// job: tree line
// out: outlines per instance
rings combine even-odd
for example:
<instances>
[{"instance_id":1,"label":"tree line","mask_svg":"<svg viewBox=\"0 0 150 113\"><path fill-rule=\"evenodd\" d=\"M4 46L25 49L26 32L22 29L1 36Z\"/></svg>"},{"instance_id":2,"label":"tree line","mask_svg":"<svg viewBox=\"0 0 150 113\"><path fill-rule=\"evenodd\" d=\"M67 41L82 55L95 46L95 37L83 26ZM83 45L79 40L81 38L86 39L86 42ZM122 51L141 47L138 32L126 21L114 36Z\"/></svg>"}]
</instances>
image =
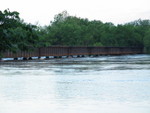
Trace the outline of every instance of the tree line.
<instances>
[{"instance_id":1,"label":"tree line","mask_svg":"<svg viewBox=\"0 0 150 113\"><path fill-rule=\"evenodd\" d=\"M115 25L112 22L104 23L101 21L97 20L93 20L91 21L87 19L80 18L75 16L71 16L65 11L54 16L54 20L50 22L50 24L46 26L32 25L34 24L27 23L22 20L19 16L19 12L15 11L11 11L7 9L3 11L0 11L0 53L7 51L17 52L20 51L31 51L35 48L39 47L56 46L96 46L129 47L141 47L145 48L145 50L148 54L150 51L150 20L141 20L141 19L130 22L125 24Z\"/></svg>"}]
</instances>

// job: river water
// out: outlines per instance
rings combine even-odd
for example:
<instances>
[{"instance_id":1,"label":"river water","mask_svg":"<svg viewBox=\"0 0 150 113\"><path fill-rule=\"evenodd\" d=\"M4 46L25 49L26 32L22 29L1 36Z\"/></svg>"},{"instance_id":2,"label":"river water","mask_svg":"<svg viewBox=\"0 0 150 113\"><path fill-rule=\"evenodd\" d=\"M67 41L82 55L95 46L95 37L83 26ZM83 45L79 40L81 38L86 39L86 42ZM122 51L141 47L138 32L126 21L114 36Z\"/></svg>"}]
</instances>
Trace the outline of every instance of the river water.
<instances>
[{"instance_id":1,"label":"river water","mask_svg":"<svg viewBox=\"0 0 150 113\"><path fill-rule=\"evenodd\" d=\"M19 62L0 62L0 113L150 113L150 55L127 55L123 56L102 56L98 57L72 58L55 59L47 60L17 61Z\"/></svg>"}]
</instances>

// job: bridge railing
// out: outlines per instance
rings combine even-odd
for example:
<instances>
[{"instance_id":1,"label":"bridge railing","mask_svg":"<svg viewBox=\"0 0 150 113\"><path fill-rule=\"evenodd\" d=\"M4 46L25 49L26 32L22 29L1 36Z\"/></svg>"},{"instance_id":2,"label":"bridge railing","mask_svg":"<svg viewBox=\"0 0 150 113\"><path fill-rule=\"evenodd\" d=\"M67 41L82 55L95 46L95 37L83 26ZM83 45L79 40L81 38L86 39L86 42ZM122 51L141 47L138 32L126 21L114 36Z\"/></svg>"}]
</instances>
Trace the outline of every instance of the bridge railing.
<instances>
[{"instance_id":1,"label":"bridge railing","mask_svg":"<svg viewBox=\"0 0 150 113\"><path fill-rule=\"evenodd\" d=\"M50 47L46 47L36 48L32 51L29 52L25 51L21 51L16 53L10 52L9 51L4 53L3 54L2 58L11 58L26 57L24 58L34 57L51 56L63 56L80 55L116 55L133 54L142 54L143 52L143 48L139 47L66 47L60 46L58 47L52 46Z\"/></svg>"}]
</instances>

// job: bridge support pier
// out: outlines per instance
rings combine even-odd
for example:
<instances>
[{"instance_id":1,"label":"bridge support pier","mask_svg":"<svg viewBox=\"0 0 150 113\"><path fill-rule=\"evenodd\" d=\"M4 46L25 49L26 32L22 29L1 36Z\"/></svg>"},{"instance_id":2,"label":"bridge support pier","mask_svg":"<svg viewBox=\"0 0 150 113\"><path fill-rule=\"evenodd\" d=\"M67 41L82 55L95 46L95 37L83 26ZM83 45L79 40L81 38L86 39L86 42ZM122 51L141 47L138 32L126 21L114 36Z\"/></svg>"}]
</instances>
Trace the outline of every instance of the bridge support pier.
<instances>
[{"instance_id":1,"label":"bridge support pier","mask_svg":"<svg viewBox=\"0 0 150 113\"><path fill-rule=\"evenodd\" d=\"M23 57L23 60L27 60L27 58L25 57Z\"/></svg>"},{"instance_id":2,"label":"bridge support pier","mask_svg":"<svg viewBox=\"0 0 150 113\"><path fill-rule=\"evenodd\" d=\"M62 58L62 56L57 57L60 58Z\"/></svg>"},{"instance_id":3,"label":"bridge support pier","mask_svg":"<svg viewBox=\"0 0 150 113\"><path fill-rule=\"evenodd\" d=\"M28 60L33 60L32 56L31 58L30 56Z\"/></svg>"},{"instance_id":4,"label":"bridge support pier","mask_svg":"<svg viewBox=\"0 0 150 113\"><path fill-rule=\"evenodd\" d=\"M58 56L54 56L54 58L58 58Z\"/></svg>"},{"instance_id":5,"label":"bridge support pier","mask_svg":"<svg viewBox=\"0 0 150 113\"><path fill-rule=\"evenodd\" d=\"M49 59L49 55L48 57L47 55L45 59Z\"/></svg>"},{"instance_id":6,"label":"bridge support pier","mask_svg":"<svg viewBox=\"0 0 150 113\"><path fill-rule=\"evenodd\" d=\"M18 58L14 58L14 60L18 60Z\"/></svg>"}]
</instances>

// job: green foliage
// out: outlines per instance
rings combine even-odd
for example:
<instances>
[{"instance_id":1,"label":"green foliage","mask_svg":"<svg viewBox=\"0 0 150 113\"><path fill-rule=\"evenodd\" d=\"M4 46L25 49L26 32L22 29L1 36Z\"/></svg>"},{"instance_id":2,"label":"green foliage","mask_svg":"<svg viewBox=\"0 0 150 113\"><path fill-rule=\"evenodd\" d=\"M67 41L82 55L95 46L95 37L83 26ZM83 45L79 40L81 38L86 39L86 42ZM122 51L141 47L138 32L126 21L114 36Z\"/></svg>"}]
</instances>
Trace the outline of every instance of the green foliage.
<instances>
[{"instance_id":1,"label":"green foliage","mask_svg":"<svg viewBox=\"0 0 150 113\"><path fill-rule=\"evenodd\" d=\"M10 12L8 8L7 10L2 11L4 12L0 11L0 41L1 39L0 46L0 52L5 51L6 51L6 50L11 48L11 41L10 41L8 36L9 36L7 31L8 31L9 28L13 28L17 27L19 20L20 22L19 13L17 12Z\"/></svg>"},{"instance_id":2,"label":"green foliage","mask_svg":"<svg viewBox=\"0 0 150 113\"><path fill-rule=\"evenodd\" d=\"M143 41L144 39L144 43L145 51L149 53L150 53L150 28L146 33L144 38Z\"/></svg>"},{"instance_id":3,"label":"green foliage","mask_svg":"<svg viewBox=\"0 0 150 113\"><path fill-rule=\"evenodd\" d=\"M94 46L103 46L102 43L98 42L93 45Z\"/></svg>"},{"instance_id":4,"label":"green foliage","mask_svg":"<svg viewBox=\"0 0 150 113\"><path fill-rule=\"evenodd\" d=\"M105 23L96 20L90 21L86 19L79 18L75 16L69 16L69 14L65 11L56 15L55 16L53 21L51 21L50 25L42 27L30 24L28 24L22 21L19 16L19 13L15 11L11 13L8 8L7 10L1 11L0 12L0 41L1 39L0 46L0 53L9 50L14 52L21 51L28 51L33 49L37 47L56 46L109 46L122 47L120 46L129 47L145 47L146 52L150 51L150 20L138 20L122 25L118 25L116 26L112 23Z\"/></svg>"},{"instance_id":5,"label":"green foliage","mask_svg":"<svg viewBox=\"0 0 150 113\"><path fill-rule=\"evenodd\" d=\"M65 19L70 15L66 12L68 11L63 11L63 12L58 14L54 16L54 22L51 23L55 24L65 21Z\"/></svg>"},{"instance_id":6,"label":"green foliage","mask_svg":"<svg viewBox=\"0 0 150 113\"><path fill-rule=\"evenodd\" d=\"M132 46L137 47L135 46L140 46L140 47L144 45L142 45L143 41L142 43L142 39L140 35L140 33L139 35L136 31L135 33L135 27L131 25L118 25L114 32L114 39L116 43L114 44L117 46L126 46L124 47Z\"/></svg>"},{"instance_id":7,"label":"green foliage","mask_svg":"<svg viewBox=\"0 0 150 113\"><path fill-rule=\"evenodd\" d=\"M15 11L14 12L10 12L8 8L7 10L1 11L0 12L0 41L1 39L0 46L0 52L4 52L8 50L11 51L16 52L21 50L25 51L25 50L27 51L32 48L37 46L38 38L39 38L37 32L37 26L31 25L32 24L27 24L22 21L19 16L19 13Z\"/></svg>"}]
</instances>

